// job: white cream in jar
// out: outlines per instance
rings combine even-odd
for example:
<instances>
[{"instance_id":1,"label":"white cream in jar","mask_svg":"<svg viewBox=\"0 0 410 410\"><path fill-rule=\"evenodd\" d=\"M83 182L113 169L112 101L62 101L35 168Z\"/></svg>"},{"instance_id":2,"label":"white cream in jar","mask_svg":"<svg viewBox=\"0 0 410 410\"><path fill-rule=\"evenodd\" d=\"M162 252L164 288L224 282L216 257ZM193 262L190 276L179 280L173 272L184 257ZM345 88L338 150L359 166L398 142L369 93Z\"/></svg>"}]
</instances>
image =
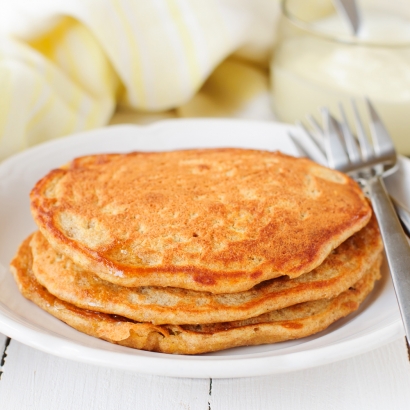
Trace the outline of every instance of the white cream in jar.
<instances>
[{"instance_id":1,"label":"white cream in jar","mask_svg":"<svg viewBox=\"0 0 410 410\"><path fill-rule=\"evenodd\" d=\"M307 113L317 113L317 107L329 106L336 114L338 101L348 104L351 98L369 97L374 103L394 140L398 151L410 155L410 19L403 16L391 14L375 10L363 10L364 22L356 44L344 43L334 39L349 38L348 29L336 14L311 24L311 28L316 34L307 33L296 36L285 36L279 45L272 63L272 75L275 110L280 120L291 123L299 119L303 119Z\"/></svg>"}]
</instances>

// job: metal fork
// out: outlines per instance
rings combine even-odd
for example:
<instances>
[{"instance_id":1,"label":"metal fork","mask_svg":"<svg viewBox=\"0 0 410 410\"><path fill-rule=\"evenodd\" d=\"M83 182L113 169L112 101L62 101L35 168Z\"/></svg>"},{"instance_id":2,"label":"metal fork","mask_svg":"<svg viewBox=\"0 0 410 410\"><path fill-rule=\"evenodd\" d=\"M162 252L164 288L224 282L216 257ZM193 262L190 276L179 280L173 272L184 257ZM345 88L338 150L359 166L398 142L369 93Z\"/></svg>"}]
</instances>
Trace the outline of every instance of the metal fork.
<instances>
[{"instance_id":1,"label":"metal fork","mask_svg":"<svg viewBox=\"0 0 410 410\"><path fill-rule=\"evenodd\" d=\"M392 141L375 109L370 101L365 99L369 114L372 145L368 139L356 105L352 100L352 106L357 136L357 140L353 135L348 124L343 106L339 103L340 122L333 117L327 108L322 108L323 128L309 115L308 119L312 127L311 131L300 122L299 127L305 138L315 141L316 148L325 153L329 167L345 172L358 181L364 191L371 200L374 212L378 221L385 248L386 255L404 326L407 342L410 342L410 246L398 219L383 182L383 177L397 169L397 155ZM292 141L299 141L295 136L291 135ZM303 148L299 142L299 148Z\"/></svg>"}]
</instances>

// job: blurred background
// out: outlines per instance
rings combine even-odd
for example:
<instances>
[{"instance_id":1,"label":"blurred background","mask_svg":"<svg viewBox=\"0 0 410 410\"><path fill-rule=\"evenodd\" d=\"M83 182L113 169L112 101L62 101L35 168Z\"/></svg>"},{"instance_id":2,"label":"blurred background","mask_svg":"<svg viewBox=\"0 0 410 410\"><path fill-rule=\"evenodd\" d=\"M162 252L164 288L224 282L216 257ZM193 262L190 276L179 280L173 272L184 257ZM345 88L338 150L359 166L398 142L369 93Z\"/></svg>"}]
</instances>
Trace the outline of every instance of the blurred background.
<instances>
[{"instance_id":1,"label":"blurred background","mask_svg":"<svg viewBox=\"0 0 410 410\"><path fill-rule=\"evenodd\" d=\"M119 123L148 124L162 119L196 117L228 117L292 123L310 113L315 114L321 105L335 107L338 101L366 95L373 100L394 139L400 153L410 154L410 8L407 0L359 0L363 23L358 35L353 34L331 0L182 0L0 0L0 160L35 144L84 130Z\"/></svg>"}]
</instances>

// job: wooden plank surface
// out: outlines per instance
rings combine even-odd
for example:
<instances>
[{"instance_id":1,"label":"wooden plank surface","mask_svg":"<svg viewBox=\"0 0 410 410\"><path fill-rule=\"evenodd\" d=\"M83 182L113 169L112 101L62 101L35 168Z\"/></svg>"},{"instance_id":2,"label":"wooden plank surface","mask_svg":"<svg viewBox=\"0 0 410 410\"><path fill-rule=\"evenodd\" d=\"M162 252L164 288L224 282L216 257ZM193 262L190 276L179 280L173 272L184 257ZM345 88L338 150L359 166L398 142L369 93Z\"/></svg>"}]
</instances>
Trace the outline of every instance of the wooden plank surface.
<instances>
[{"instance_id":1,"label":"wooden plank surface","mask_svg":"<svg viewBox=\"0 0 410 410\"><path fill-rule=\"evenodd\" d=\"M213 380L210 406L211 410L244 409L263 409L286 410L294 409L313 410L344 410L349 409L372 410L406 410L410 409L410 365L404 340L400 340L363 355L329 365L289 374L233 380Z\"/></svg>"},{"instance_id":2,"label":"wooden plank surface","mask_svg":"<svg viewBox=\"0 0 410 410\"><path fill-rule=\"evenodd\" d=\"M7 338L6 336L0 333L0 358L3 352L3 349Z\"/></svg>"},{"instance_id":3,"label":"wooden plank surface","mask_svg":"<svg viewBox=\"0 0 410 410\"><path fill-rule=\"evenodd\" d=\"M7 350L7 355L0 386L0 401L2 410L26 409L45 410L85 409L94 410L160 409L173 410L259 410L271 409L278 410L343 410L347 409L374 410L408 410L410 401L410 366L404 341L400 340L369 353L344 361L299 372L281 375L240 379L213 379L211 393L209 393L210 379L180 379L136 374L77 363L40 352L12 340Z\"/></svg>"},{"instance_id":4,"label":"wooden plank surface","mask_svg":"<svg viewBox=\"0 0 410 410\"><path fill-rule=\"evenodd\" d=\"M5 361L5 353L6 347L8 340L8 338L4 335L0 333L0 379L1 381L2 369L3 365Z\"/></svg>"},{"instance_id":5,"label":"wooden plank surface","mask_svg":"<svg viewBox=\"0 0 410 410\"><path fill-rule=\"evenodd\" d=\"M204 410L208 408L209 387L210 379L182 379L143 375L79 363L49 355L26 346L12 340L7 350L7 358L0 383L0 409L5 410L23 410L27 409L40 410L71 410L76 409L99 410L135 410L139 409L156 410Z\"/></svg>"}]
</instances>

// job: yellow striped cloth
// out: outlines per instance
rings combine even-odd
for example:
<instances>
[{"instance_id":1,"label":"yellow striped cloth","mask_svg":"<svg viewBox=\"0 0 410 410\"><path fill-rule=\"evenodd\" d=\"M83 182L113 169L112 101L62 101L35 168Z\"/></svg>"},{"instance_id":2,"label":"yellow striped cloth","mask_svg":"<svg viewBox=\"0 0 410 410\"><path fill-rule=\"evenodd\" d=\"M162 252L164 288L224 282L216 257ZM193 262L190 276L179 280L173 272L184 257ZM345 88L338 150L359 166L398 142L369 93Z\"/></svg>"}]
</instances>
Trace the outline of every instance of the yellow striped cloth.
<instances>
[{"instance_id":1,"label":"yellow striped cloth","mask_svg":"<svg viewBox=\"0 0 410 410\"><path fill-rule=\"evenodd\" d=\"M253 116L270 118L271 114L268 102L268 62L274 41L275 26L278 15L278 0L4 0L0 0L1 9L0 24L2 32L0 36L0 160L25 148L43 141L111 123L128 122L145 123L161 118L203 116Z\"/></svg>"}]
</instances>

